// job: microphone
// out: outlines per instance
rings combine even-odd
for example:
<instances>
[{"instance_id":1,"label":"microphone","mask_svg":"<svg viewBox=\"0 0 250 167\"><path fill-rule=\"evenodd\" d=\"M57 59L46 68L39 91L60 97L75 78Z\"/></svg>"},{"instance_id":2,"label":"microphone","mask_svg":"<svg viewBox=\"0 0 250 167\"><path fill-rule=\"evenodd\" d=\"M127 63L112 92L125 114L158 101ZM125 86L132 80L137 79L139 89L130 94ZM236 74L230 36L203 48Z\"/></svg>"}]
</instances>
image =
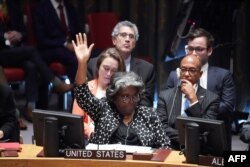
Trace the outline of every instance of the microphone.
<instances>
[{"instance_id":1,"label":"microphone","mask_svg":"<svg viewBox=\"0 0 250 167\"><path fill-rule=\"evenodd\" d=\"M178 81L177 86L181 86L180 75L180 68L176 68L176 73Z\"/></svg>"},{"instance_id":2,"label":"microphone","mask_svg":"<svg viewBox=\"0 0 250 167\"><path fill-rule=\"evenodd\" d=\"M192 24L189 29L186 35L182 35L180 31L180 29L179 27L177 31L177 35L180 39L184 39L187 38L194 29L196 23L194 22L192 22ZM190 21L189 20L189 22L190 22Z\"/></svg>"},{"instance_id":3,"label":"microphone","mask_svg":"<svg viewBox=\"0 0 250 167\"><path fill-rule=\"evenodd\" d=\"M187 56L189 51L188 50L188 45L185 45L185 53Z\"/></svg>"},{"instance_id":4,"label":"microphone","mask_svg":"<svg viewBox=\"0 0 250 167\"><path fill-rule=\"evenodd\" d=\"M180 68L176 68L176 73L178 80L177 86L174 94L173 101L172 105L171 106L168 118L168 123L170 119L173 111L174 104L175 102L178 89L179 86L181 86L180 75Z\"/></svg>"}]
</instances>

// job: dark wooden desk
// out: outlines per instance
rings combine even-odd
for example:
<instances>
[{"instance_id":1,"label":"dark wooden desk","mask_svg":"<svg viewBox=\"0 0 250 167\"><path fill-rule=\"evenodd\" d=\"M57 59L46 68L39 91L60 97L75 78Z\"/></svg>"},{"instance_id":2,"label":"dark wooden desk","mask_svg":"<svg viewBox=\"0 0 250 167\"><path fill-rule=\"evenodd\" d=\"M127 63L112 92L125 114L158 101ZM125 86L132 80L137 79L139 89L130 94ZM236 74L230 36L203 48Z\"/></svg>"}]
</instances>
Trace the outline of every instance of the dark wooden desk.
<instances>
[{"instance_id":1,"label":"dark wooden desk","mask_svg":"<svg viewBox=\"0 0 250 167\"><path fill-rule=\"evenodd\" d=\"M131 160L106 160L84 159L76 159L54 158L44 158L46 157L40 158L36 157L36 156L42 149L42 147L37 146L28 144L24 144L23 146L22 144L22 150L19 154L19 157L0 157L0 166L3 167L71 167L76 166L99 167L153 167L186 166L196 166L198 165L182 163L185 159L184 155L179 155L179 151L172 151L169 156L168 156L164 162L145 161Z\"/></svg>"}]
</instances>

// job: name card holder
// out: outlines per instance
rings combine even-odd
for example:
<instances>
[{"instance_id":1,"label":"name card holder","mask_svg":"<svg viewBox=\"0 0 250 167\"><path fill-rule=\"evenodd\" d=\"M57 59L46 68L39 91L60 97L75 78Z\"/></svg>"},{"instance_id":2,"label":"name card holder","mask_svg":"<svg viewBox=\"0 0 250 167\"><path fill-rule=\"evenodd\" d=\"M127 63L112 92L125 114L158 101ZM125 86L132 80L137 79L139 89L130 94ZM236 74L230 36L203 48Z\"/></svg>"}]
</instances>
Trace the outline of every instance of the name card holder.
<instances>
[{"instance_id":1,"label":"name card holder","mask_svg":"<svg viewBox=\"0 0 250 167\"><path fill-rule=\"evenodd\" d=\"M224 166L224 159L223 157L209 156L199 155L199 161L198 165L207 166Z\"/></svg>"},{"instance_id":2,"label":"name card holder","mask_svg":"<svg viewBox=\"0 0 250 167\"><path fill-rule=\"evenodd\" d=\"M165 161L165 160L169 155L171 152L171 150L167 149L158 149L156 150L152 153L134 153L133 156L133 160L140 160L155 161L161 162Z\"/></svg>"},{"instance_id":3,"label":"name card holder","mask_svg":"<svg viewBox=\"0 0 250 167\"><path fill-rule=\"evenodd\" d=\"M125 160L126 158L126 151L120 150L94 150L76 149L65 149L64 159L65 158L70 158L87 159L97 159L114 160Z\"/></svg>"}]
</instances>

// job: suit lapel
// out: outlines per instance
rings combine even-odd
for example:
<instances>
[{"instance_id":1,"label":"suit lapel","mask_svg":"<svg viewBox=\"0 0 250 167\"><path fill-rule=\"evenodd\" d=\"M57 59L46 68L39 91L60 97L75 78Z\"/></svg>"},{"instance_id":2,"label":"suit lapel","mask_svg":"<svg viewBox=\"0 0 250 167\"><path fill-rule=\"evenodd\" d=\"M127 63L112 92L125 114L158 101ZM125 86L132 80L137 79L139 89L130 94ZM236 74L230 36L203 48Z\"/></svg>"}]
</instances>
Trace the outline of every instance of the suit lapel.
<instances>
[{"instance_id":1,"label":"suit lapel","mask_svg":"<svg viewBox=\"0 0 250 167\"><path fill-rule=\"evenodd\" d=\"M132 71L136 73L138 73L138 62L136 58L135 60L135 58L131 56L130 69L130 71Z\"/></svg>"},{"instance_id":2,"label":"suit lapel","mask_svg":"<svg viewBox=\"0 0 250 167\"><path fill-rule=\"evenodd\" d=\"M48 10L48 14L52 14L48 17L52 18L51 17L53 18L51 19L50 20L58 22L58 23L54 25L61 25L61 22L59 17L58 16L56 12L57 9L54 9L54 8L51 2L49 1L48 0L49 5L47 6L49 6L47 10ZM59 27L63 28L61 26Z\"/></svg>"},{"instance_id":3,"label":"suit lapel","mask_svg":"<svg viewBox=\"0 0 250 167\"><path fill-rule=\"evenodd\" d=\"M215 74L212 66L208 66L207 82L207 89L210 90L214 90L214 86L215 80L214 82L215 78Z\"/></svg>"},{"instance_id":4,"label":"suit lapel","mask_svg":"<svg viewBox=\"0 0 250 167\"><path fill-rule=\"evenodd\" d=\"M167 107L169 114L168 112L169 116L168 116L169 118L169 123L170 125L175 124L176 117L180 115L181 113L182 96L182 94L180 88L181 87L175 87L175 88L171 94L172 95L165 97L167 98L169 102L167 106L169 107ZM176 97L174 97L175 95L176 89L178 89L177 92Z\"/></svg>"},{"instance_id":5,"label":"suit lapel","mask_svg":"<svg viewBox=\"0 0 250 167\"><path fill-rule=\"evenodd\" d=\"M180 88L181 87L176 88L178 89L175 99L174 96L176 89L174 91L172 98L173 99L172 102L174 106L173 108L173 112L172 112L175 116L173 117L176 117L180 115L181 113L182 95Z\"/></svg>"},{"instance_id":6,"label":"suit lapel","mask_svg":"<svg viewBox=\"0 0 250 167\"><path fill-rule=\"evenodd\" d=\"M197 93L196 94L199 102L202 102L204 100L205 94L205 89L203 88L199 85L198 86Z\"/></svg>"},{"instance_id":7,"label":"suit lapel","mask_svg":"<svg viewBox=\"0 0 250 167\"><path fill-rule=\"evenodd\" d=\"M66 11L67 15L68 21L68 27L70 31L73 31L73 29L72 25L74 24L71 22L77 18L73 18L75 17L73 16L71 11L76 9L72 9L72 7L68 5L66 5L66 2L64 2L67 13Z\"/></svg>"},{"instance_id":8,"label":"suit lapel","mask_svg":"<svg viewBox=\"0 0 250 167\"><path fill-rule=\"evenodd\" d=\"M177 116L181 115L182 100L182 93L180 89L180 87L178 87L177 100L177 105L174 106L176 106L175 110L177 114Z\"/></svg>"}]
</instances>

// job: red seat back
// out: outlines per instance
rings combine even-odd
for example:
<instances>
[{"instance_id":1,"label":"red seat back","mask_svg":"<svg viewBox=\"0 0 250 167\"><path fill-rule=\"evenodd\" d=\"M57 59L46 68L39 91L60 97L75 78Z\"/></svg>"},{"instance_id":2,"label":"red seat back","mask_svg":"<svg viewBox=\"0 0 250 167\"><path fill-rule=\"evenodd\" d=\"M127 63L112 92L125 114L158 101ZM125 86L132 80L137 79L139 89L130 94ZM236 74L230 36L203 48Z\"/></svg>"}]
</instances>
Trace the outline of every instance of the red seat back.
<instances>
[{"instance_id":1,"label":"red seat back","mask_svg":"<svg viewBox=\"0 0 250 167\"><path fill-rule=\"evenodd\" d=\"M54 62L49 65L51 66L49 66L53 73L57 76L61 76L66 75L66 71L67 71L66 67L62 64L58 62Z\"/></svg>"},{"instance_id":2,"label":"red seat back","mask_svg":"<svg viewBox=\"0 0 250 167\"><path fill-rule=\"evenodd\" d=\"M89 43L95 43L95 48L100 49L105 49L113 46L112 41L111 34L114 27L118 22L118 16L116 13L112 12L102 12L100 13L91 13L87 15L87 22L89 26L89 33L88 40L89 38Z\"/></svg>"},{"instance_id":3,"label":"red seat back","mask_svg":"<svg viewBox=\"0 0 250 167\"><path fill-rule=\"evenodd\" d=\"M7 80L9 82L15 82L24 80L24 75L25 75L23 70L22 68L10 67L6 67L8 68L4 68L4 72Z\"/></svg>"}]
</instances>

